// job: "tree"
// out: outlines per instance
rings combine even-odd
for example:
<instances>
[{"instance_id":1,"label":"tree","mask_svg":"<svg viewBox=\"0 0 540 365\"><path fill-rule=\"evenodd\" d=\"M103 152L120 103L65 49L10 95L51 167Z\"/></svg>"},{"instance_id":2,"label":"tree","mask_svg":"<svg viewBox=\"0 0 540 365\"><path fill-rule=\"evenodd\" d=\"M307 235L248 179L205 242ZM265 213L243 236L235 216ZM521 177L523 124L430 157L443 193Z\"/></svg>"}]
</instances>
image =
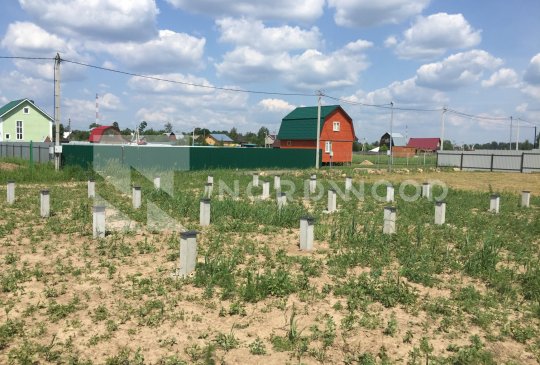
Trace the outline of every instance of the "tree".
<instances>
[{"instance_id":1,"label":"tree","mask_svg":"<svg viewBox=\"0 0 540 365\"><path fill-rule=\"evenodd\" d=\"M446 140L444 140L443 145L443 149L446 150L453 150L453 146L451 142L452 141Z\"/></svg>"},{"instance_id":2,"label":"tree","mask_svg":"<svg viewBox=\"0 0 540 365\"><path fill-rule=\"evenodd\" d=\"M119 130L120 130L118 122L114 121L112 124L113 127Z\"/></svg>"},{"instance_id":3,"label":"tree","mask_svg":"<svg viewBox=\"0 0 540 365\"><path fill-rule=\"evenodd\" d=\"M164 128L165 132L169 134L173 132L173 125L169 122L167 122L164 126Z\"/></svg>"},{"instance_id":4,"label":"tree","mask_svg":"<svg viewBox=\"0 0 540 365\"><path fill-rule=\"evenodd\" d=\"M194 133L197 135L203 135L204 137L210 134L211 133L208 129L204 128L201 128L197 127L196 129L195 127Z\"/></svg>"},{"instance_id":5,"label":"tree","mask_svg":"<svg viewBox=\"0 0 540 365\"><path fill-rule=\"evenodd\" d=\"M264 126L260 128L257 134L257 144L260 146L264 146L266 137L269 133L269 132L268 128L264 127Z\"/></svg>"},{"instance_id":6,"label":"tree","mask_svg":"<svg viewBox=\"0 0 540 365\"><path fill-rule=\"evenodd\" d=\"M64 128L64 127L62 123L59 124L60 128L59 129L60 140L61 142L63 138ZM56 142L56 126L57 125L53 124L52 133L53 133L52 140L54 142Z\"/></svg>"},{"instance_id":7,"label":"tree","mask_svg":"<svg viewBox=\"0 0 540 365\"><path fill-rule=\"evenodd\" d=\"M236 141L237 140L239 135L236 128L234 126L229 132L229 137L234 141Z\"/></svg>"},{"instance_id":8,"label":"tree","mask_svg":"<svg viewBox=\"0 0 540 365\"><path fill-rule=\"evenodd\" d=\"M143 121L139 124L138 129L139 133L142 134L146 128L147 126L147 122L145 121Z\"/></svg>"},{"instance_id":9,"label":"tree","mask_svg":"<svg viewBox=\"0 0 540 365\"><path fill-rule=\"evenodd\" d=\"M101 126L100 124L94 122L89 125L89 129L91 129Z\"/></svg>"},{"instance_id":10,"label":"tree","mask_svg":"<svg viewBox=\"0 0 540 365\"><path fill-rule=\"evenodd\" d=\"M88 141L90 135L90 131L73 130L70 136L70 140L73 141Z\"/></svg>"},{"instance_id":11,"label":"tree","mask_svg":"<svg viewBox=\"0 0 540 365\"><path fill-rule=\"evenodd\" d=\"M533 146L529 141L527 138L525 141L519 144L519 148L522 150L530 150L534 147Z\"/></svg>"}]
</instances>

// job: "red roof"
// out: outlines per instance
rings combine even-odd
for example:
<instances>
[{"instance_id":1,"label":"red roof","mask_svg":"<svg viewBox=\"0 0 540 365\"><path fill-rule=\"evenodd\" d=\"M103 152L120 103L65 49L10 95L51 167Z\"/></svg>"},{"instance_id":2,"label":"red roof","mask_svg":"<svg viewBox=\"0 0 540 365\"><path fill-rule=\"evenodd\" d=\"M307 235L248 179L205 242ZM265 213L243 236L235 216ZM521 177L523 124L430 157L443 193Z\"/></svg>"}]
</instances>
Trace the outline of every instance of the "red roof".
<instances>
[{"instance_id":1,"label":"red roof","mask_svg":"<svg viewBox=\"0 0 540 365\"><path fill-rule=\"evenodd\" d=\"M107 130L112 129L114 135L115 134L120 135L120 133L116 127L112 126L100 126L93 129L92 130L89 138L89 142L98 143L102 140L101 139Z\"/></svg>"},{"instance_id":2,"label":"red roof","mask_svg":"<svg viewBox=\"0 0 540 365\"><path fill-rule=\"evenodd\" d=\"M422 150L431 151L435 151L439 148L440 144L440 139L438 138L410 138L409 143L408 141L407 147L411 147Z\"/></svg>"}]
</instances>

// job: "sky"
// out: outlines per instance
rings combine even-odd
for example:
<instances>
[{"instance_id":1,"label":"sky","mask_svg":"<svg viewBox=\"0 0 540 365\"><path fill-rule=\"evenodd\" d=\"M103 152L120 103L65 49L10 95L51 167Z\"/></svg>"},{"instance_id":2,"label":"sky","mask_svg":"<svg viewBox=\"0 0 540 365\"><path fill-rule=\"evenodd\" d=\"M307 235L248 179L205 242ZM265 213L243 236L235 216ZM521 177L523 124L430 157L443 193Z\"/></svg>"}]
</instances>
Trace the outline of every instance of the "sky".
<instances>
[{"instance_id":1,"label":"sky","mask_svg":"<svg viewBox=\"0 0 540 365\"><path fill-rule=\"evenodd\" d=\"M106 125L118 122L121 128L134 128L144 119L152 128L161 128L169 121L177 132L187 132L196 127L218 130L258 131L262 125L277 133L282 118L296 107L317 105L317 93L322 92L324 105L340 104L353 119L356 135L360 141L375 141L393 125L393 131L409 137L436 137L441 135L441 123L444 119L444 138L458 144L479 142L502 141L533 139L533 123L540 126L540 0L473 0L271 0L3 0L0 16L0 57L42 57L48 60L0 59L0 103L27 97L53 116L54 102L54 57L58 51L61 57L61 122L75 129L87 129L96 119L96 93L99 97L98 123ZM126 72L130 75L80 65L73 62ZM256 92L233 92L225 89L243 90Z\"/></svg>"}]
</instances>

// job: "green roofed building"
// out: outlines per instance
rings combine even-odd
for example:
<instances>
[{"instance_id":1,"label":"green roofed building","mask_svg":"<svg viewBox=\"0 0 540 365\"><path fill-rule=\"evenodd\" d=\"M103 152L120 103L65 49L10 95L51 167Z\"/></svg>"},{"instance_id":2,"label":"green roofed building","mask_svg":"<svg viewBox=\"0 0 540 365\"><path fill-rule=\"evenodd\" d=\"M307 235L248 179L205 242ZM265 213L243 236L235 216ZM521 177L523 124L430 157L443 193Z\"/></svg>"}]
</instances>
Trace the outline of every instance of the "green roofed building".
<instances>
[{"instance_id":1,"label":"green roofed building","mask_svg":"<svg viewBox=\"0 0 540 365\"><path fill-rule=\"evenodd\" d=\"M0 141L9 142L30 142L28 141L42 142L52 139L52 133L53 119L39 107L35 105L33 101L28 99L13 100L0 108Z\"/></svg>"},{"instance_id":2,"label":"green roofed building","mask_svg":"<svg viewBox=\"0 0 540 365\"><path fill-rule=\"evenodd\" d=\"M352 162L352 151L353 143L356 138L352 119L344 110L341 106L337 105L321 106L320 142L319 147L322 151L322 156L321 161L324 163L348 163ZM280 142L280 148L316 148L317 132L318 107L314 106L312 107L298 107L283 118L277 138Z\"/></svg>"}]
</instances>

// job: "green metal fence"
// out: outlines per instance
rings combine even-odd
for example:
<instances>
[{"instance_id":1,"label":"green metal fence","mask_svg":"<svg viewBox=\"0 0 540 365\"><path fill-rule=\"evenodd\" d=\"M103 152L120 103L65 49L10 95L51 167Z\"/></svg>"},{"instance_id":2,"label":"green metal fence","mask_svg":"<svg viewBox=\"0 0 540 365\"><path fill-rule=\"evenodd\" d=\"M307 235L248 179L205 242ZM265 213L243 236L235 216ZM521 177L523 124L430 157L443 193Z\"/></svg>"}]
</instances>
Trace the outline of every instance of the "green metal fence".
<instances>
[{"instance_id":1,"label":"green metal fence","mask_svg":"<svg viewBox=\"0 0 540 365\"><path fill-rule=\"evenodd\" d=\"M222 168L256 169L261 168L310 168L315 166L315 149L282 149L260 148L206 147L171 146L142 146L90 145L64 144L63 149L63 165L76 165L95 168L113 161L122 165L140 169L154 168L171 170L196 170Z\"/></svg>"}]
</instances>

